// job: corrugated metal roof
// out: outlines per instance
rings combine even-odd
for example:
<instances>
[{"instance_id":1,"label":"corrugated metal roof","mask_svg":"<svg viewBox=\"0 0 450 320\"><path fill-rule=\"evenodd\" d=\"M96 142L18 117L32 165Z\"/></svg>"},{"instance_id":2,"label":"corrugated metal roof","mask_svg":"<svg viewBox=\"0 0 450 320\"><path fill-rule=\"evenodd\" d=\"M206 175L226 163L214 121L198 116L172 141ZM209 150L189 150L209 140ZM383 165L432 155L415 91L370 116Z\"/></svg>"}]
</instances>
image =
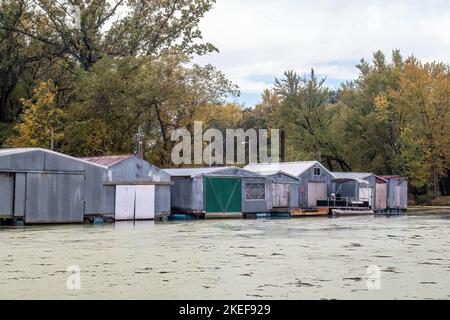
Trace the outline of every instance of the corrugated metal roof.
<instances>
[{"instance_id":1,"label":"corrugated metal roof","mask_svg":"<svg viewBox=\"0 0 450 320\"><path fill-rule=\"evenodd\" d=\"M282 174L286 176L290 177L294 179L300 180L299 178L286 172L280 170L276 171L252 171L267 177L273 176L278 174Z\"/></svg>"},{"instance_id":2,"label":"corrugated metal roof","mask_svg":"<svg viewBox=\"0 0 450 320\"><path fill-rule=\"evenodd\" d=\"M39 151L44 152L50 154L52 154L69 159L78 161L83 163L87 163L94 166L101 167L105 168L105 166L80 158L78 158L51 150L42 148L7 148L5 149L0 149L0 157L28 152L34 152Z\"/></svg>"},{"instance_id":3,"label":"corrugated metal roof","mask_svg":"<svg viewBox=\"0 0 450 320\"><path fill-rule=\"evenodd\" d=\"M360 184L369 184L368 180L363 180L373 175L372 173L368 173L348 172L332 172L333 177L334 177L333 181L338 182L347 182L354 181Z\"/></svg>"},{"instance_id":4,"label":"corrugated metal roof","mask_svg":"<svg viewBox=\"0 0 450 320\"><path fill-rule=\"evenodd\" d=\"M364 179L369 177L373 175L372 173L368 173L350 172L332 172L333 177L336 179Z\"/></svg>"},{"instance_id":5,"label":"corrugated metal roof","mask_svg":"<svg viewBox=\"0 0 450 320\"><path fill-rule=\"evenodd\" d=\"M81 159L83 160L97 164L107 167L111 167L117 164L134 156L135 155L122 155L118 156L108 156L88 157L87 157Z\"/></svg>"},{"instance_id":6,"label":"corrugated metal roof","mask_svg":"<svg viewBox=\"0 0 450 320\"><path fill-rule=\"evenodd\" d=\"M305 172L315 165L319 165L328 172L330 172L326 168L317 161L303 161L299 162L292 162L274 163L250 164L243 169L249 170L255 172L267 172L282 171L293 176L297 177Z\"/></svg>"},{"instance_id":7,"label":"corrugated metal roof","mask_svg":"<svg viewBox=\"0 0 450 320\"><path fill-rule=\"evenodd\" d=\"M263 177L260 174L243 169L236 167L205 167L201 168L190 168L168 169L162 169L164 171L172 176L179 177L193 177L203 175L222 175L226 176L229 175L236 176L259 177Z\"/></svg>"}]
</instances>

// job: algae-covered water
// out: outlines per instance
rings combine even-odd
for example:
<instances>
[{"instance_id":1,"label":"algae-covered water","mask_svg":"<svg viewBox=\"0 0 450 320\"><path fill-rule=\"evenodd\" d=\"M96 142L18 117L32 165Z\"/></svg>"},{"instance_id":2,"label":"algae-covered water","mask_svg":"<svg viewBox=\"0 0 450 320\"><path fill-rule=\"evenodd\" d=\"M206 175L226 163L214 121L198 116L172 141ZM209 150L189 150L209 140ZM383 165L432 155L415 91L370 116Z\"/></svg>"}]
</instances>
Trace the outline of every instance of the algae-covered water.
<instances>
[{"instance_id":1,"label":"algae-covered water","mask_svg":"<svg viewBox=\"0 0 450 320\"><path fill-rule=\"evenodd\" d=\"M94 299L349 299L414 299L423 298L450 299L450 213L436 214L419 214L397 217L356 217L271 220L212 220L159 224L144 222L72 226L0 227L0 298L5 299Z\"/></svg>"}]
</instances>

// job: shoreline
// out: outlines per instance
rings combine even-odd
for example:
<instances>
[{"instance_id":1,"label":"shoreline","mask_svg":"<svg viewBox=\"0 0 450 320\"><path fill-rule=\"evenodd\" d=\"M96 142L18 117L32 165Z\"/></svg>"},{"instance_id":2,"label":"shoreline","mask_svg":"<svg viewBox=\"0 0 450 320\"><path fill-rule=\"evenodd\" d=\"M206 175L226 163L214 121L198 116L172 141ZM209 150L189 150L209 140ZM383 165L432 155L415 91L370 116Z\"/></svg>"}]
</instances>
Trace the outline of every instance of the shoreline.
<instances>
[{"instance_id":1,"label":"shoreline","mask_svg":"<svg viewBox=\"0 0 450 320\"><path fill-rule=\"evenodd\" d=\"M407 214L428 214L433 213L440 214L445 213L450 214L450 206L411 206L413 207L408 207Z\"/></svg>"}]
</instances>

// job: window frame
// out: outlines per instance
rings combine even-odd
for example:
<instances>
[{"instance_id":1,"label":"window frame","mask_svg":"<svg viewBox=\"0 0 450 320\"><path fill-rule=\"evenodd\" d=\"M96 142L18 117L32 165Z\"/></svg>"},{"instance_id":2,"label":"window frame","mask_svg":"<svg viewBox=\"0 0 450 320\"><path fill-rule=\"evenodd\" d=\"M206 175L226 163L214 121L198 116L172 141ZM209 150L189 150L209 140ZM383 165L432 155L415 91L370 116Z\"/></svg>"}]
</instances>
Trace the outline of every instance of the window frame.
<instances>
[{"instance_id":1,"label":"window frame","mask_svg":"<svg viewBox=\"0 0 450 320\"><path fill-rule=\"evenodd\" d=\"M266 183L262 182L252 182L248 183L245 183L245 201L266 201L267 199L267 190ZM249 187L250 186L254 186L257 185L263 185L264 187L264 198L260 198L256 199L257 198L249 199L247 196L247 191Z\"/></svg>"},{"instance_id":2,"label":"window frame","mask_svg":"<svg viewBox=\"0 0 450 320\"><path fill-rule=\"evenodd\" d=\"M322 169L319 167L314 167L313 170L313 176L317 177L322 175ZM318 170L319 174L316 174L316 170Z\"/></svg>"}]
</instances>

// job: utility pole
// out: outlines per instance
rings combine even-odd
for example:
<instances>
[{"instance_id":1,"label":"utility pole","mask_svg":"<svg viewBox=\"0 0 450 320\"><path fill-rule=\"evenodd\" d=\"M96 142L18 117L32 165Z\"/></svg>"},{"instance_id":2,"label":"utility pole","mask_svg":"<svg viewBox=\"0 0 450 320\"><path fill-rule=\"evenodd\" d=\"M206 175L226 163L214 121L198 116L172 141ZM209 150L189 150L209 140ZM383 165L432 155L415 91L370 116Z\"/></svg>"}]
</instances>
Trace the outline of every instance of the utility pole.
<instances>
[{"instance_id":1,"label":"utility pole","mask_svg":"<svg viewBox=\"0 0 450 320\"><path fill-rule=\"evenodd\" d=\"M139 125L138 132L136 135L137 149L137 156L141 159L143 159L143 134L140 126Z\"/></svg>"},{"instance_id":2,"label":"utility pole","mask_svg":"<svg viewBox=\"0 0 450 320\"><path fill-rule=\"evenodd\" d=\"M51 151L54 151L54 131L52 127L51 132L51 140L50 147Z\"/></svg>"}]
</instances>

